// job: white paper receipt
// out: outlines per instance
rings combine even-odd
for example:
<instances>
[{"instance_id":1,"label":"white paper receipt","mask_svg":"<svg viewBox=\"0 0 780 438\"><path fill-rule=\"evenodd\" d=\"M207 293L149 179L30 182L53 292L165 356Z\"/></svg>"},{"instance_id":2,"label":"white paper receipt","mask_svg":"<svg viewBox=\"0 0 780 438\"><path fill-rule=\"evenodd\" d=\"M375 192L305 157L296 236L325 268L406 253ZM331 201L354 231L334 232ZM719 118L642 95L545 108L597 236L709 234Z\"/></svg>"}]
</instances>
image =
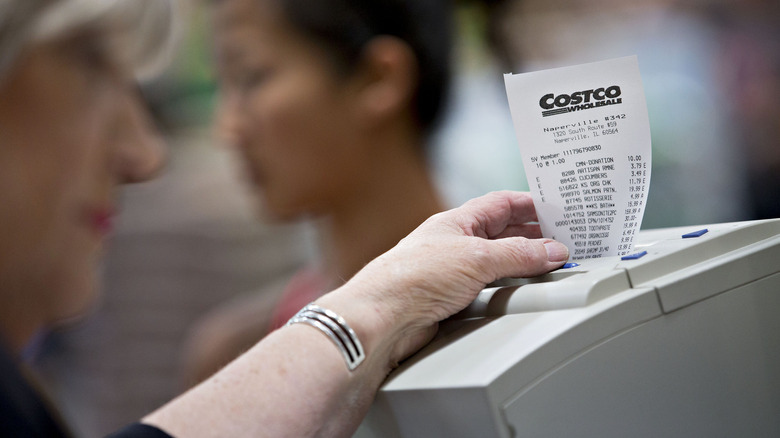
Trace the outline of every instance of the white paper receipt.
<instances>
[{"instance_id":1,"label":"white paper receipt","mask_svg":"<svg viewBox=\"0 0 780 438\"><path fill-rule=\"evenodd\" d=\"M647 108L636 56L594 63L522 74L506 74L504 78L513 122L543 235L560 241L570 248L572 260L631 254L635 237L641 225L650 180L651 158L651 142Z\"/></svg>"}]
</instances>

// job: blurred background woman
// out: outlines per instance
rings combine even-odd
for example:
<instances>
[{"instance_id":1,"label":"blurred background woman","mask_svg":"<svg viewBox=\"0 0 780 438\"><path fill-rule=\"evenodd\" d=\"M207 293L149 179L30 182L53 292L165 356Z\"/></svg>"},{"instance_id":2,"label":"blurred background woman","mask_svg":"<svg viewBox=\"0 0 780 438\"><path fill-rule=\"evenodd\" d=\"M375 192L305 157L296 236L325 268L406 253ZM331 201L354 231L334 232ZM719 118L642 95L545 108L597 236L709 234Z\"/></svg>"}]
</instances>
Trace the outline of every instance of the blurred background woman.
<instances>
[{"instance_id":1,"label":"blurred background woman","mask_svg":"<svg viewBox=\"0 0 780 438\"><path fill-rule=\"evenodd\" d=\"M223 0L214 3L215 52L220 85L219 126L228 143L236 147L243 158L245 174L257 190L265 214L282 222L311 217L316 222L321 250L314 263L298 272L281 293L252 295L216 309L196 327L184 365L188 382L198 382L238 355L270 331L283 325L299 308L348 279L367 262L388 249L429 216L444 209L426 160L426 145L443 107L450 75L451 3L444 0L386 1L322 0L315 3L299 0Z\"/></svg>"}]
</instances>

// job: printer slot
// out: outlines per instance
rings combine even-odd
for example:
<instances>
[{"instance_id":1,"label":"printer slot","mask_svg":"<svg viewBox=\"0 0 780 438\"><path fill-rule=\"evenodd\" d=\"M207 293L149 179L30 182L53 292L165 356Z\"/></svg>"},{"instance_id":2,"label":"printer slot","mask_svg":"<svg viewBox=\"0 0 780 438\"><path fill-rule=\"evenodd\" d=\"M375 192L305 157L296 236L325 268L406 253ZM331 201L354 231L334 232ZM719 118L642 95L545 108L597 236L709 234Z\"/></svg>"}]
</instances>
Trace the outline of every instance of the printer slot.
<instances>
[{"instance_id":1,"label":"printer slot","mask_svg":"<svg viewBox=\"0 0 780 438\"><path fill-rule=\"evenodd\" d=\"M527 279L504 279L508 280L517 280L515 285L489 287L483 290L471 305L453 317L453 319L461 319L483 317L495 317L504 315L584 307L614 294L631 289L625 269L604 268L585 272L550 273L546 275L560 275L556 281L540 281L543 276Z\"/></svg>"},{"instance_id":2,"label":"printer slot","mask_svg":"<svg viewBox=\"0 0 780 438\"><path fill-rule=\"evenodd\" d=\"M561 280L572 276L582 274L583 271L555 271L535 277L525 278L510 277L500 279L486 286L489 287L499 287L522 286L529 284L549 282Z\"/></svg>"}]
</instances>

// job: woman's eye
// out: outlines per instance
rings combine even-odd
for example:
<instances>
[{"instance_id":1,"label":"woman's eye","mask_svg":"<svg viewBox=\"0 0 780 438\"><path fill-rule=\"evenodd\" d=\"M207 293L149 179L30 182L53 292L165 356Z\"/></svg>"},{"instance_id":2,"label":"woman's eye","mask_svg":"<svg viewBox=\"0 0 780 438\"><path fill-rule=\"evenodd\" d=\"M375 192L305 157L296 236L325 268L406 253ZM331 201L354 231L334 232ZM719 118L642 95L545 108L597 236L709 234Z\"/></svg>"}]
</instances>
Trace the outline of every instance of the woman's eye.
<instances>
[{"instance_id":1,"label":"woman's eye","mask_svg":"<svg viewBox=\"0 0 780 438\"><path fill-rule=\"evenodd\" d=\"M74 49L74 55L79 63L90 73L98 73L102 74L114 70L118 68L118 60L110 52L107 44L97 39L90 39L86 40L82 38Z\"/></svg>"}]
</instances>

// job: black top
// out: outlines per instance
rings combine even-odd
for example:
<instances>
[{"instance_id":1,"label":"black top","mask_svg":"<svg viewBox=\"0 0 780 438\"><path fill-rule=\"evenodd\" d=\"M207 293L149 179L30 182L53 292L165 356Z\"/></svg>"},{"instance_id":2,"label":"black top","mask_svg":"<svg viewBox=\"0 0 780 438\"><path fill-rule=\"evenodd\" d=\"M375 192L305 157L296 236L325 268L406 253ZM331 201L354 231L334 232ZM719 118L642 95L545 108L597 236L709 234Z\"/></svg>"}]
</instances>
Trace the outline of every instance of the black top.
<instances>
[{"instance_id":1,"label":"black top","mask_svg":"<svg viewBox=\"0 0 780 438\"><path fill-rule=\"evenodd\" d=\"M2 436L25 437L66 438L71 436L56 412L31 385L29 379L25 378L18 363L12 357L2 345L0 345L0 425L2 425ZM138 423L134 423L110 435L111 438L172 438L171 436L155 427Z\"/></svg>"}]
</instances>

